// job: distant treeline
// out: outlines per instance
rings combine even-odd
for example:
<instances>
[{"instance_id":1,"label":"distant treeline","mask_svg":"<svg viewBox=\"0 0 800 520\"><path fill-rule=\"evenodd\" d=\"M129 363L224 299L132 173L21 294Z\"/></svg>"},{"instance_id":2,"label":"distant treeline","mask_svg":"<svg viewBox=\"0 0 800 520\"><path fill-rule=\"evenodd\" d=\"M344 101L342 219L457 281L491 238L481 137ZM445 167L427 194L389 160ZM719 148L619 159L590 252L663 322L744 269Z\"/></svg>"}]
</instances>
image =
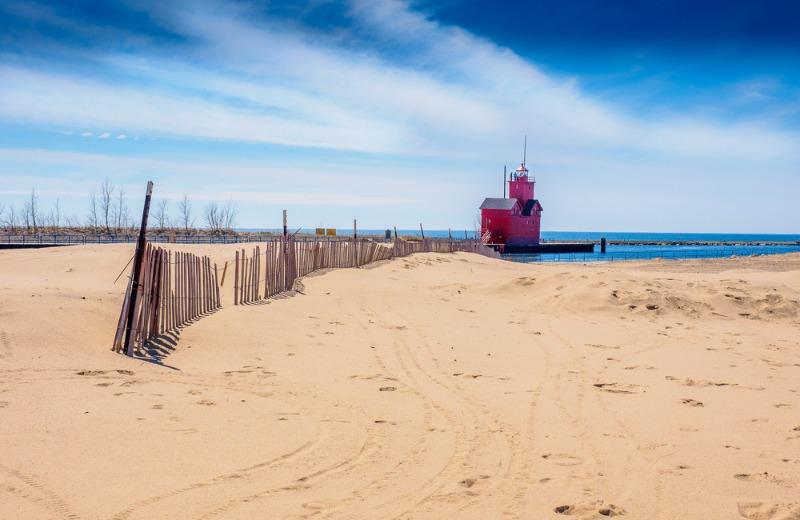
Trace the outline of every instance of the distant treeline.
<instances>
[{"instance_id":1,"label":"distant treeline","mask_svg":"<svg viewBox=\"0 0 800 520\"><path fill-rule=\"evenodd\" d=\"M18 207L0 202L0 226L4 231L12 233L43 233L64 232L95 233L124 233L135 232L139 225L139 216L131 214L127 201L124 186L116 186L107 178L100 186L89 194L88 208L85 216L63 214L59 198L50 208L42 207L34 187L24 203ZM200 231L215 234L232 234L238 214L238 207L230 201L223 204L212 201L206 204L201 213L197 214L187 194L182 197L172 209L167 199L155 199L152 203L148 228L152 231L165 233L179 231L187 234Z\"/></svg>"}]
</instances>

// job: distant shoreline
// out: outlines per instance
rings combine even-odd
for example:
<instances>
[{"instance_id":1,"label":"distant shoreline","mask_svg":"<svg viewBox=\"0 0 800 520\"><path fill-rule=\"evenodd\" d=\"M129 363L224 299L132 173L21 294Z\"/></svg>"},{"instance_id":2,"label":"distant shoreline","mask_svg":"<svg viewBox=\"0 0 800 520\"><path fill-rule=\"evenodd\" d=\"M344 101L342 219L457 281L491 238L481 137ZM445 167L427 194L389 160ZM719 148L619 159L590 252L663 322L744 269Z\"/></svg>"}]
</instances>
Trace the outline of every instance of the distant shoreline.
<instances>
[{"instance_id":1,"label":"distant shoreline","mask_svg":"<svg viewBox=\"0 0 800 520\"><path fill-rule=\"evenodd\" d=\"M606 238L608 246L643 247L722 247L745 246L791 246L800 245L800 235L768 234L703 234L645 233L551 232L543 232L541 243L599 244L601 238ZM14 233L0 231L0 243L28 242L76 244L80 243L135 242L139 230L127 229L117 232L100 232L79 228L70 229L44 230L38 233L18 231ZM220 242L224 243L247 242L270 239L281 234L281 229L244 229L222 232L214 232L204 229L178 230L174 229L148 230L148 237L160 241L174 235L179 243L199 243ZM452 234L452 239L475 238L475 232L454 232L446 230L424 230L425 238L446 239ZM359 237L383 240L386 236L386 230L365 229L357 231ZM420 230L397 229L397 236L409 239L421 238ZM289 232L301 237L315 237L314 229L300 227ZM337 229L337 234L333 239L352 237L352 230ZM394 239L394 230L390 234Z\"/></svg>"}]
</instances>

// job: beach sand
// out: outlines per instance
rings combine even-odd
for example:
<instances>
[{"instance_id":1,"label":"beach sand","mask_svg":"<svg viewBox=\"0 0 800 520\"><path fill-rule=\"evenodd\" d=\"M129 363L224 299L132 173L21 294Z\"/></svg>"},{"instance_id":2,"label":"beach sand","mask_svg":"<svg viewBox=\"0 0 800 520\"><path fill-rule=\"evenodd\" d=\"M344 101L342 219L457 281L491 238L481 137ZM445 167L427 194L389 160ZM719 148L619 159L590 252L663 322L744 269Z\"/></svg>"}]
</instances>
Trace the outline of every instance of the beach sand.
<instances>
[{"instance_id":1,"label":"beach sand","mask_svg":"<svg viewBox=\"0 0 800 520\"><path fill-rule=\"evenodd\" d=\"M355 269L318 273L302 280L301 291L260 304L233 307L230 271L223 289L223 309L183 329L174 344L163 345L159 365L110 353L127 273L114 284L133 247L111 245L0 252L0 519L140 519L365 518L461 519L628 518L655 519L800 519L800 255L701 261L565 265L525 265L464 254L422 254ZM210 255L221 265L232 257L235 246L184 246L184 250Z\"/></svg>"}]
</instances>

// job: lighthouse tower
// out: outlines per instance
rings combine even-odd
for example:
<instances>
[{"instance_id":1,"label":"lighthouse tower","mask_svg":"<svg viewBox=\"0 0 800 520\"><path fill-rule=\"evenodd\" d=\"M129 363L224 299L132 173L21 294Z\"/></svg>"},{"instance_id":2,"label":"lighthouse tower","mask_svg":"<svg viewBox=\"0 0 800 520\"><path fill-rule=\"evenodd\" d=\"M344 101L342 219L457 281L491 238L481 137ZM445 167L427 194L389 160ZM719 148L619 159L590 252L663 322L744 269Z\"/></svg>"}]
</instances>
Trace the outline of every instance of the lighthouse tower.
<instances>
[{"instance_id":1,"label":"lighthouse tower","mask_svg":"<svg viewBox=\"0 0 800 520\"><path fill-rule=\"evenodd\" d=\"M486 198L480 207L481 213L481 239L484 243L497 245L518 247L531 247L539 245L541 216L543 209L539 201L534 198L534 189L535 181L529 178L529 172L525 164L526 146L522 163L515 170L507 181L509 198Z\"/></svg>"},{"instance_id":2,"label":"lighthouse tower","mask_svg":"<svg viewBox=\"0 0 800 520\"><path fill-rule=\"evenodd\" d=\"M528 171L524 163L521 163L511 175L509 182L509 197L518 199L523 207L528 200L534 199L534 188L535 180L529 180Z\"/></svg>"}]
</instances>

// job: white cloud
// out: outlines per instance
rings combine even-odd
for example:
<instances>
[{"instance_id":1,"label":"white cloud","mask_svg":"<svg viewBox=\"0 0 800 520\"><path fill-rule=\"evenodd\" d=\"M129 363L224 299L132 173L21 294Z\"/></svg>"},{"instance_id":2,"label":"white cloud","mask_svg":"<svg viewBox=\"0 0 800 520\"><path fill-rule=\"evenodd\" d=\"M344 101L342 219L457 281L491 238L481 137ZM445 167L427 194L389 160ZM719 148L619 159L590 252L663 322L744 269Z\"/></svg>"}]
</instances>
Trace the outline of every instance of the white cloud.
<instances>
[{"instance_id":1,"label":"white cloud","mask_svg":"<svg viewBox=\"0 0 800 520\"><path fill-rule=\"evenodd\" d=\"M97 137L101 139L106 139L110 138L111 134L109 132L106 132L99 134Z\"/></svg>"},{"instance_id":2,"label":"white cloud","mask_svg":"<svg viewBox=\"0 0 800 520\"><path fill-rule=\"evenodd\" d=\"M4 81L0 88L0 116L15 120L68 125L116 126L151 135L176 136L372 152L469 157L515 154L520 135L527 132L532 148L589 153L647 153L663 155L796 158L796 134L757 123L730 125L679 113L657 121L640 119L584 95L573 80L551 77L510 51L459 29L429 21L400 2L352 2L355 20L382 41L374 47L355 50L336 46L298 30L252 23L247 16L237 17L219 8L197 3L155 12L167 25L202 43L185 61L166 62L155 56L98 56L113 70L141 78L135 85L7 66L0 68ZM412 45L413 59L395 59L380 53L381 44Z\"/></svg>"},{"instance_id":3,"label":"white cloud","mask_svg":"<svg viewBox=\"0 0 800 520\"><path fill-rule=\"evenodd\" d=\"M126 135L124 134L120 134L116 136L117 141L118 140L122 140L126 139Z\"/></svg>"}]
</instances>

